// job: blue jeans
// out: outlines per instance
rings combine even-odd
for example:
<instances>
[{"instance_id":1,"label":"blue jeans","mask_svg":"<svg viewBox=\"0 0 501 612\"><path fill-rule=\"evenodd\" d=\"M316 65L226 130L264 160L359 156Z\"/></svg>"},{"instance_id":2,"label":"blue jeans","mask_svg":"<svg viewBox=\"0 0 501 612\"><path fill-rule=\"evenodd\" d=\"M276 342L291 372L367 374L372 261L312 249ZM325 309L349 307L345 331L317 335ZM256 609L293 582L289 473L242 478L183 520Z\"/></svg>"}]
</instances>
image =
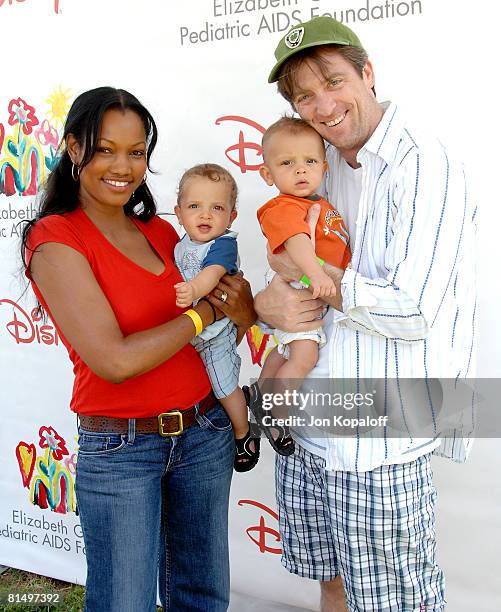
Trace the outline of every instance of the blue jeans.
<instances>
[{"instance_id":1,"label":"blue jeans","mask_svg":"<svg viewBox=\"0 0 501 612\"><path fill-rule=\"evenodd\" d=\"M80 429L79 450L76 478L76 490L87 559L86 612L154 612L156 608L157 576L160 596L164 611L186 612L192 610L219 612L227 610L229 601L228 502L234 455L234 442L230 421L221 406L217 406L204 416L197 415L197 423L177 437L162 437L157 434L135 434L135 420L129 420L129 434L93 433Z\"/></svg>"}]
</instances>

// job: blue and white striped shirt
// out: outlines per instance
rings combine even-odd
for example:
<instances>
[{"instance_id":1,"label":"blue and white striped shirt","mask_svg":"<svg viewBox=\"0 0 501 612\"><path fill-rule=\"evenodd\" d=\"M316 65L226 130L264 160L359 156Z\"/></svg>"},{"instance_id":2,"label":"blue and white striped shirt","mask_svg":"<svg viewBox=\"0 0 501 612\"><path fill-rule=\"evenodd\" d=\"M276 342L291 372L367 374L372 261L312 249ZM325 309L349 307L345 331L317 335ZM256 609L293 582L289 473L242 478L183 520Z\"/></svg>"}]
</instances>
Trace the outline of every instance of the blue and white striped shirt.
<instances>
[{"instance_id":1,"label":"blue and white striped shirt","mask_svg":"<svg viewBox=\"0 0 501 612\"><path fill-rule=\"evenodd\" d=\"M328 342L309 378L356 379L446 378L451 379L472 378L475 374L475 255L476 210L469 197L463 165L451 157L439 141L419 132L408 125L395 105L386 103L383 118L367 143L359 152L357 158L362 170L360 195L351 269L347 269L342 280L343 313L329 311L325 323ZM382 436L362 440L355 436L339 438L307 439L301 430L294 431L295 440L309 450L326 458L326 468L333 470L366 471L382 465L407 461L431 451L461 462L467 458L470 441L464 428L453 437L440 439L440 430L431 438L393 438ZM343 190L339 184L341 173L336 170L343 161L335 148L328 144L326 153L330 168L324 183L326 198L344 215L349 202L342 201ZM405 417L406 398L400 398L400 409Z\"/></svg>"}]
</instances>

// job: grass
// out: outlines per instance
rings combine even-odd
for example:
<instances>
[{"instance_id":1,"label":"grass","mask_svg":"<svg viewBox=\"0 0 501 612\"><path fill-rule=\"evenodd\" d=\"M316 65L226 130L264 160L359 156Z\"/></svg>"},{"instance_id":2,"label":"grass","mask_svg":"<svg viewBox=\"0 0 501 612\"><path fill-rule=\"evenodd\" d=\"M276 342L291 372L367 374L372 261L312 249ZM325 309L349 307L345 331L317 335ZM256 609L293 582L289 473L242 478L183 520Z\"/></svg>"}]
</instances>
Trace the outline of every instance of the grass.
<instances>
[{"instance_id":1,"label":"grass","mask_svg":"<svg viewBox=\"0 0 501 612\"><path fill-rule=\"evenodd\" d=\"M49 610L64 610L64 612L82 612L84 603L84 588L81 586L15 569L10 568L0 575L0 593L8 592L21 593L59 593L64 603L59 608L55 606L27 604L7 604L3 602L0 605L0 610L8 612L45 612Z\"/></svg>"},{"instance_id":2,"label":"grass","mask_svg":"<svg viewBox=\"0 0 501 612\"><path fill-rule=\"evenodd\" d=\"M81 586L55 579L42 576L13 568L8 568L4 573L0 575L0 594L5 592L24 593L59 593L63 602L59 607L55 606L25 604L21 605L0 603L0 612L47 612L59 610L65 612L80 612L83 610L85 589ZM158 607L157 610L161 612L162 608Z\"/></svg>"}]
</instances>

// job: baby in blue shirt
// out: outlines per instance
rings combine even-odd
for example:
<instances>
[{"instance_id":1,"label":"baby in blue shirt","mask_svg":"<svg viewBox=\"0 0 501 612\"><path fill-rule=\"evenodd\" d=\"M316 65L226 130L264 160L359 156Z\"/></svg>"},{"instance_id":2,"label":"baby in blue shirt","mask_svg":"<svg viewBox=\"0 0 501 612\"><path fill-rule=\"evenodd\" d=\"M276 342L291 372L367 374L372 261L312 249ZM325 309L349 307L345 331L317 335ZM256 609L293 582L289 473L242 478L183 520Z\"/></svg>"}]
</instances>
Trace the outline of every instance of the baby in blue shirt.
<instances>
[{"instance_id":1,"label":"baby in blue shirt","mask_svg":"<svg viewBox=\"0 0 501 612\"><path fill-rule=\"evenodd\" d=\"M237 214L236 208L237 190L236 182L228 171L216 164L201 164L186 171L180 180L175 211L179 222L187 233L176 246L174 252L176 264L186 282L175 284L177 306L188 308L213 290L225 274L236 274L239 270L239 263L236 233L229 229ZM251 470L258 462L260 440L253 437L260 435L250 429L245 397L239 385L240 357L237 352L237 327L226 317L204 329L192 342L205 364L215 396L220 400L232 423L236 443L235 470L241 472Z\"/></svg>"}]
</instances>

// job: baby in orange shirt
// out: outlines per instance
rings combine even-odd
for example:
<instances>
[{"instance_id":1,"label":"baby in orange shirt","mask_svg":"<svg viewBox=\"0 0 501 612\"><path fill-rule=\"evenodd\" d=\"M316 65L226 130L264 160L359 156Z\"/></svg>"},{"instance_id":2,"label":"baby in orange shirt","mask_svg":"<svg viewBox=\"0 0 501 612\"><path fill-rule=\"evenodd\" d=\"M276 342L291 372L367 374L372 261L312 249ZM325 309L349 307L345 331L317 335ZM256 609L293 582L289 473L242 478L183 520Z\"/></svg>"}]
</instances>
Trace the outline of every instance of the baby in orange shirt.
<instances>
[{"instance_id":1,"label":"baby in orange shirt","mask_svg":"<svg viewBox=\"0 0 501 612\"><path fill-rule=\"evenodd\" d=\"M300 285L293 283L294 287L303 288L309 285L314 298L335 296L335 284L322 268L324 261L344 270L351 259L348 233L339 213L328 201L316 194L327 168L323 138L308 124L299 118L283 117L265 131L262 144L264 164L259 173L268 185L277 187L281 193L258 209L257 216L273 254L284 249L304 275ZM306 377L316 364L320 347L326 342L324 331L320 328L311 332L288 333L276 329L275 335L280 344L269 355L264 365L260 380L274 379L274 393L279 391L280 380L289 389L292 382L295 387ZM273 438L262 424L263 412L261 406L259 389L256 384L249 387L249 407L260 424L276 450L277 437ZM306 220L309 209L313 204L320 204L320 215L316 225L314 235ZM284 431L279 431L279 438L284 435ZM279 446L284 442L278 439Z\"/></svg>"}]
</instances>

